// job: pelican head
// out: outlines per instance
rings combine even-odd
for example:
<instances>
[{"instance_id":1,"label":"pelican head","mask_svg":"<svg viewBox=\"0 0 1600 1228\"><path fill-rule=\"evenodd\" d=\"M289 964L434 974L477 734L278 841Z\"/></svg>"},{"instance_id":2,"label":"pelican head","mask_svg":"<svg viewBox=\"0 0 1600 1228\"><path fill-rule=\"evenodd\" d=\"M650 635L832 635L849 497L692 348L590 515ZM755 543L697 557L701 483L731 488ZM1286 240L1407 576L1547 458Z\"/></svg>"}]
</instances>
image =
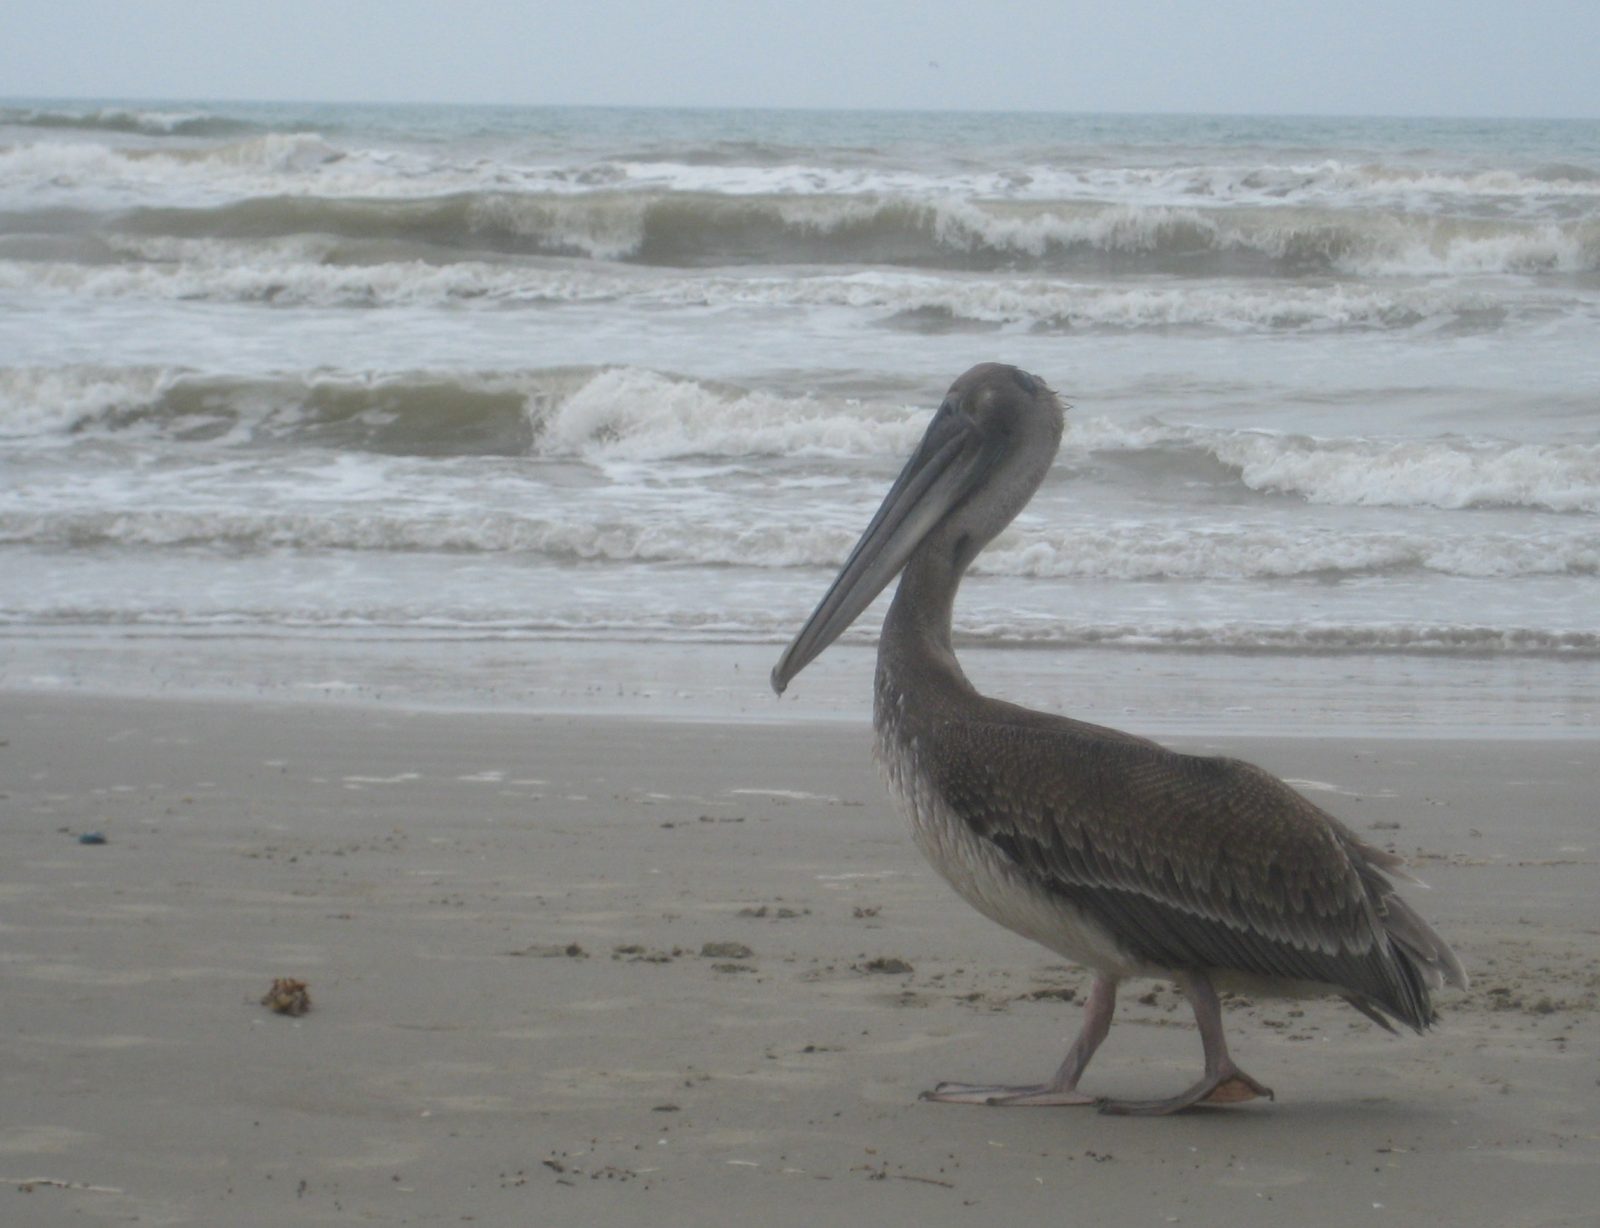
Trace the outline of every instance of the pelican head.
<instances>
[{"instance_id":1,"label":"pelican head","mask_svg":"<svg viewBox=\"0 0 1600 1228\"><path fill-rule=\"evenodd\" d=\"M819 605L774 667L770 683L780 695L792 679L842 633L920 550L938 558L948 570L951 590L981 549L1022 510L1042 481L1058 449L1063 428L1063 407L1044 381L1013 366L988 362L971 368L953 383L922 439Z\"/></svg>"}]
</instances>

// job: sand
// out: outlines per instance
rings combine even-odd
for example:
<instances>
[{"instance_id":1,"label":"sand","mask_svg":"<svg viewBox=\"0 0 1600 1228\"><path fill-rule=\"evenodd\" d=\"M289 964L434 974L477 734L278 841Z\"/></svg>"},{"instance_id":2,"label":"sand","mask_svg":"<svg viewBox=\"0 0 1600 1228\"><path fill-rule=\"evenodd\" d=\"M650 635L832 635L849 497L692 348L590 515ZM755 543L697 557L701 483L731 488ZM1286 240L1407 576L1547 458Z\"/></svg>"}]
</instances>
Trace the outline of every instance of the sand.
<instances>
[{"instance_id":1,"label":"sand","mask_svg":"<svg viewBox=\"0 0 1600 1228\"><path fill-rule=\"evenodd\" d=\"M1594 1225L1600 1190L1600 814L1592 740L1185 739L1177 744L1244 755L1288 777L1372 838L1409 853L1433 891L1412 893L1475 973L1474 989L1442 999L1443 1026L1426 1038L1388 1036L1339 1003L1229 1003L1233 1052L1279 1099L1160 1120L1110 1119L1085 1109L1003 1110L923 1104L916 1095L940 1079L1023 1081L1048 1075L1076 1026L1084 976L969 911L920 861L884 798L861 729L849 723L724 725L564 716L412 714L369 708L5 695L0 707L0 1223L722 1225L1029 1223ZM1199 1072L1199 1041L1170 989L1132 983L1085 1087L1125 1095L1170 1093ZM259 1002L276 977L306 981L310 1011L275 1015Z\"/></svg>"}]
</instances>

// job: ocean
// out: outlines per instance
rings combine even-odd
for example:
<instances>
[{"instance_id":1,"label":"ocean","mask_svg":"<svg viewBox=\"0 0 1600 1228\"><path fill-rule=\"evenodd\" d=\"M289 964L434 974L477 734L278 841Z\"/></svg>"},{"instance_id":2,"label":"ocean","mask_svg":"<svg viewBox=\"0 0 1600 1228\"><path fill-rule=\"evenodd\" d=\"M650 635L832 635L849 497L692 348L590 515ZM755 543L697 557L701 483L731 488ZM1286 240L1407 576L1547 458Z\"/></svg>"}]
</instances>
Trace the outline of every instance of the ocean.
<instances>
[{"instance_id":1,"label":"ocean","mask_svg":"<svg viewBox=\"0 0 1600 1228\"><path fill-rule=\"evenodd\" d=\"M542 108L12 100L0 102L0 686L554 708L573 702L693 715L866 712L873 612L778 705L764 672L818 599L953 378L977 361L1010 361L1044 377L1072 407L1060 461L1032 506L979 560L957 606L959 645L980 681L1023 701L1142 729L1230 727L1595 732L1600 716L1600 122Z\"/></svg>"}]
</instances>

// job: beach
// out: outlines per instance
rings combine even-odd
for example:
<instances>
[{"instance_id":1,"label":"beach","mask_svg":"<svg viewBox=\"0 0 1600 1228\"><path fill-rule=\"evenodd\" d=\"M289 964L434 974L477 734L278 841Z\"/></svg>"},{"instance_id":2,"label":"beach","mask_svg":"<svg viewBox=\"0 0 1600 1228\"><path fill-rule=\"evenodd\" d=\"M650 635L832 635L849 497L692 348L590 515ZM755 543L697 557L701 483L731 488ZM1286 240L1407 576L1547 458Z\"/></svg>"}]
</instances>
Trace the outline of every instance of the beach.
<instances>
[{"instance_id":1,"label":"beach","mask_svg":"<svg viewBox=\"0 0 1600 1228\"><path fill-rule=\"evenodd\" d=\"M715 1225L849 1223L1591 1226L1600 1171L1600 815L1593 786L1600 725L1600 121L1582 120L720 109L20 98L0 100L0 1223ZM991 360L1031 371L1069 406L1060 454L1026 510L975 560L955 606L954 649L984 694L1267 766L1376 843L1406 854L1432 889L1405 888L1473 974L1426 1038L1387 1035L1342 1003L1227 1002L1232 1053L1277 1099L1156 1121L922 1103L936 1082L1048 1078L1078 1027L1086 976L968 910L919 859L870 762L872 662L882 609L870 610L778 700L766 681L962 371ZM1084 1088L1120 1097L1176 1093L1202 1069L1196 1029L1170 986L1130 983Z\"/></svg>"},{"instance_id":2,"label":"beach","mask_svg":"<svg viewBox=\"0 0 1600 1228\"><path fill-rule=\"evenodd\" d=\"M1089 1218L1112 1224L1436 1224L1547 1227L1590 1224L1599 1172L1600 900L1592 741L1585 737L1276 737L1194 733L1166 740L1183 749L1240 755L1278 772L1373 841L1406 854L1432 889L1406 892L1461 952L1475 984L1441 997L1441 1026L1425 1037L1387 1035L1339 1002L1229 1002L1226 1016L1233 1053L1278 1099L1158 1120L1106 1118L1086 1109L1004 1110L928 1105L917 1094L942 1079L1024 1081L1049 1074L1077 1025L1085 976L969 911L921 862L877 782L864 721L630 719L573 706L564 713L418 711L391 705L133 698L12 689L0 694L0 780L7 846L0 868L0 1215L8 1224L137 1223L948 1224ZM1194 1078L1201 1058L1192 1022L1170 987L1134 982L1123 990L1117 1023L1084 1083L1097 1092L1164 1095ZM277 977L306 982L310 1011L281 1016L259 1002Z\"/></svg>"}]
</instances>

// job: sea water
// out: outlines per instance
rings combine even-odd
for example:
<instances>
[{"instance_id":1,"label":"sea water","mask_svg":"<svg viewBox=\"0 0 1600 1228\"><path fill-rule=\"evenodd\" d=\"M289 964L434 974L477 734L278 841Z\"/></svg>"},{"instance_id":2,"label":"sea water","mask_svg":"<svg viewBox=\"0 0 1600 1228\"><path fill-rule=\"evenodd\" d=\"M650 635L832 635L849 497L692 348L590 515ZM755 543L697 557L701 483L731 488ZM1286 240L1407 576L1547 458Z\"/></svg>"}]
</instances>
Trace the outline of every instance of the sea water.
<instances>
[{"instance_id":1,"label":"sea water","mask_svg":"<svg viewBox=\"0 0 1600 1228\"><path fill-rule=\"evenodd\" d=\"M759 710L766 666L817 601L953 378L976 361L1011 361L1045 378L1071 406L1061 458L1034 503L977 561L956 609L963 654L1035 703L1132 724L1255 711L1269 728L1330 719L1427 728L1449 696L1472 695L1463 723L1592 730L1600 661L1600 122L362 106L11 100L0 109L0 685L392 695L411 701L527 704L672 691L703 710ZM870 688L850 649L818 673L864 707ZM845 640L864 649L877 633L872 611Z\"/></svg>"}]
</instances>

